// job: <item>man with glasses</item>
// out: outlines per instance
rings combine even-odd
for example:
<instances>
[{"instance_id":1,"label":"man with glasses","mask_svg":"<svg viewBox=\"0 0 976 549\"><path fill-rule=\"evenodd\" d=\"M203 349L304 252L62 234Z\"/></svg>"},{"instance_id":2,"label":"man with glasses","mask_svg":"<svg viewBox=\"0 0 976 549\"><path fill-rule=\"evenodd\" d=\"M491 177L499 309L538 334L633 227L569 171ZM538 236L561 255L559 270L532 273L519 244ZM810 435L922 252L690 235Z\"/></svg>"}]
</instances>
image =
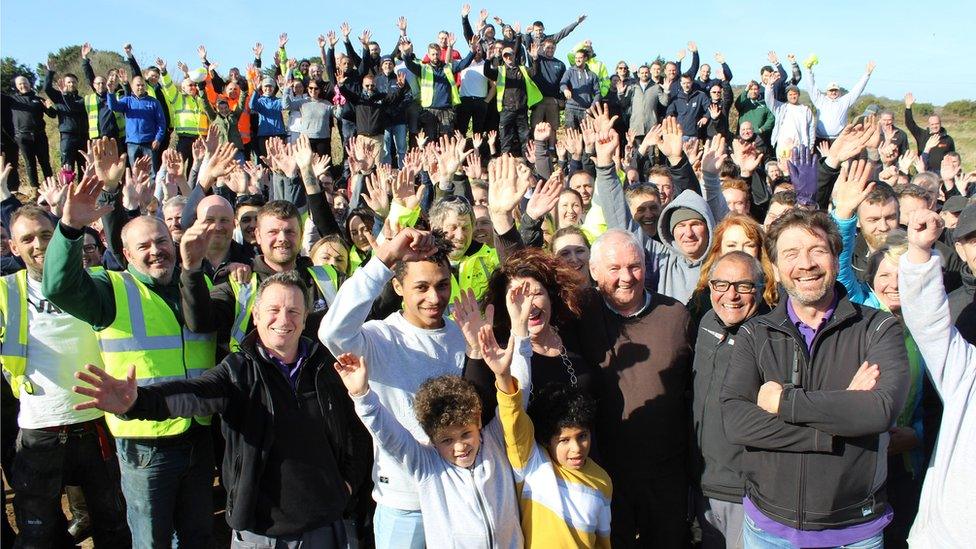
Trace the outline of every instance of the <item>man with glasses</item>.
<instances>
[{"instance_id":1,"label":"man with glasses","mask_svg":"<svg viewBox=\"0 0 976 549\"><path fill-rule=\"evenodd\" d=\"M693 418L697 445L694 454L699 489L696 493L696 511L702 530L702 542L705 549L732 547L742 547L742 499L744 485L739 464L744 447L728 442L722 423L720 395L723 380L734 349L735 340L740 328L746 321L767 309L762 299L762 292L765 282L761 266L755 258L742 251L732 251L722 256L713 263L708 275L711 307L700 323L694 357Z\"/></svg>"},{"instance_id":2,"label":"man with glasses","mask_svg":"<svg viewBox=\"0 0 976 549\"><path fill-rule=\"evenodd\" d=\"M773 311L748 323L739 333L721 394L724 429L729 442L750 447L741 456L741 468L745 482L743 540L746 547L786 546L817 547L882 547L884 529L894 517L885 495L888 434L908 396L910 380L903 330L891 313L853 303L837 280L842 242L837 226L825 212L796 209L782 215L769 229L766 244L778 281L788 294Z\"/></svg>"},{"instance_id":3,"label":"man with glasses","mask_svg":"<svg viewBox=\"0 0 976 549\"><path fill-rule=\"evenodd\" d=\"M403 99L407 88L405 75L401 73L396 75L395 80L390 87L388 93L378 92L372 75L364 75L361 82L361 93L356 93L342 85L338 88L342 94L352 106L357 135L368 139L376 144L374 148L374 164L386 155L384 151L385 146L384 133L390 121L386 113L392 108L396 108Z\"/></svg>"},{"instance_id":4,"label":"man with glasses","mask_svg":"<svg viewBox=\"0 0 976 549\"><path fill-rule=\"evenodd\" d=\"M166 63L159 60L158 66L161 73L162 89L165 100L168 105L177 139L176 148L185 162L189 162L192 158L192 144L199 136L206 136L209 123L204 99L200 95L198 83L191 79L187 65L179 61L176 66L184 73L179 92L166 69ZM184 171L184 177L188 174L188 167Z\"/></svg>"}]
</instances>

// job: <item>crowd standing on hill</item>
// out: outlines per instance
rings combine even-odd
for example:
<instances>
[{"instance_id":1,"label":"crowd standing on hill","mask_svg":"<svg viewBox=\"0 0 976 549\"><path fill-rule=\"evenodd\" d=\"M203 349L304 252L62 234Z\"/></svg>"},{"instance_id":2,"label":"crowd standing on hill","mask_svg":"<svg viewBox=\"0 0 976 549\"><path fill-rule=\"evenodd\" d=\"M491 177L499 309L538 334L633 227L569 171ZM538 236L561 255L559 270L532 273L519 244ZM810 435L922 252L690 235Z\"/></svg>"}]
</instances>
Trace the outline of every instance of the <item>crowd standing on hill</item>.
<instances>
[{"instance_id":1,"label":"crowd standing on hill","mask_svg":"<svg viewBox=\"0 0 976 549\"><path fill-rule=\"evenodd\" d=\"M970 205L976 173L964 174L952 139L935 114L920 127L908 92L904 112L850 112L876 67L872 61L849 90L815 81L815 61L765 54L769 64L735 69L748 75L738 96L723 54L706 64L692 41L671 60L608 66L590 39L565 47L586 16L551 34L541 20L525 27L464 5L459 36L411 37L401 16L397 41L382 48L367 29L355 40L347 23L318 37L319 56L304 61L288 55L285 33L267 67L260 42L249 65L223 72L200 45L198 69L159 58L142 67L125 44L126 65L96 75L88 43L80 51L89 93L49 63L41 97L23 76L2 97L2 272L0 280L0 356L3 372L3 471L14 494L16 533L4 522L4 546L53 547L92 535L96 547L213 547L214 478L217 473L232 547L931 547L966 547L976 535L969 488L976 480L976 205ZM58 120L60 169L52 171L44 116ZM66 491L72 519L61 511Z\"/></svg>"}]
</instances>

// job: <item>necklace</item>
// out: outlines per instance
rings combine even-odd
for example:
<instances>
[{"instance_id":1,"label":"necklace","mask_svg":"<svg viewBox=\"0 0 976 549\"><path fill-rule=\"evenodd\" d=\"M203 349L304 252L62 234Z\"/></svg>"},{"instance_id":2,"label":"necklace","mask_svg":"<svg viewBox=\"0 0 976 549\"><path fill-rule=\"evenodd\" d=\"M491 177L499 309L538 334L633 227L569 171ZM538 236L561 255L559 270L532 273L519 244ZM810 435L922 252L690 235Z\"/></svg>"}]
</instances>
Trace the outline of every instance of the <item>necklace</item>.
<instances>
[{"instance_id":1,"label":"necklace","mask_svg":"<svg viewBox=\"0 0 976 549\"><path fill-rule=\"evenodd\" d=\"M573 365L569 358L564 345L560 344L559 353L560 358L564 366L569 377L570 382L571 386L575 387L577 385L578 381Z\"/></svg>"}]
</instances>

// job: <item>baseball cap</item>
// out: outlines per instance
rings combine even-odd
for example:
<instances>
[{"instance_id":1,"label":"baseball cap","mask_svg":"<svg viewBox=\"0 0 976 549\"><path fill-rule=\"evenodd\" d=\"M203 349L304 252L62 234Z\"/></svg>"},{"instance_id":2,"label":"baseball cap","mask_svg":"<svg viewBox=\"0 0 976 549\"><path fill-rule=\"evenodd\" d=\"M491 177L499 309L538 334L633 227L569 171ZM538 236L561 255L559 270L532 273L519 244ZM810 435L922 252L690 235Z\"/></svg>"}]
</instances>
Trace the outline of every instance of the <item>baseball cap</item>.
<instances>
[{"instance_id":1,"label":"baseball cap","mask_svg":"<svg viewBox=\"0 0 976 549\"><path fill-rule=\"evenodd\" d=\"M840 90L840 87L836 81L831 81L828 85L826 89L827 91L836 90Z\"/></svg>"},{"instance_id":2,"label":"baseball cap","mask_svg":"<svg viewBox=\"0 0 976 549\"><path fill-rule=\"evenodd\" d=\"M967 205L961 212L956 226L953 230L953 236L955 241L958 241L976 231L976 205Z\"/></svg>"},{"instance_id":3,"label":"baseball cap","mask_svg":"<svg viewBox=\"0 0 976 549\"><path fill-rule=\"evenodd\" d=\"M969 203L968 199L962 196L956 195L947 199L942 208L942 211L958 214L962 212L967 207Z\"/></svg>"}]
</instances>

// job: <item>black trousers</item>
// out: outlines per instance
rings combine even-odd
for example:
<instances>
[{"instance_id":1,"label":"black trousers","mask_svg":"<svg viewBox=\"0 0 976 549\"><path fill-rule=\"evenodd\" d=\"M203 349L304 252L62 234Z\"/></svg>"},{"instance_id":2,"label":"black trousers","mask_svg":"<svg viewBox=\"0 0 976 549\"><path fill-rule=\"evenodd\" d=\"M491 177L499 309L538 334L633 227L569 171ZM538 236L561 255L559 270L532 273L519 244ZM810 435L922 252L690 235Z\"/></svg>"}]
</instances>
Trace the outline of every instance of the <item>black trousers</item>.
<instances>
[{"instance_id":1,"label":"black trousers","mask_svg":"<svg viewBox=\"0 0 976 549\"><path fill-rule=\"evenodd\" d=\"M505 109L501 111L499 119L499 131L500 153L512 152L517 155L520 155L522 149L527 143L530 136L528 118L528 111L526 106L516 111L513 111Z\"/></svg>"},{"instance_id":2,"label":"black trousers","mask_svg":"<svg viewBox=\"0 0 976 549\"><path fill-rule=\"evenodd\" d=\"M309 141L313 152L321 156L330 155L332 154L331 147L331 138L310 138Z\"/></svg>"},{"instance_id":3,"label":"black trousers","mask_svg":"<svg viewBox=\"0 0 976 549\"><path fill-rule=\"evenodd\" d=\"M427 136L428 140L437 140L440 136L447 135L452 135L455 125L456 114L454 107L446 107L444 108L424 108L420 115L420 123Z\"/></svg>"},{"instance_id":4,"label":"black trousers","mask_svg":"<svg viewBox=\"0 0 976 549\"><path fill-rule=\"evenodd\" d=\"M78 180L84 169L86 164L85 157L80 153L86 149L87 142L87 138L73 134L61 133L60 136L60 147L59 145L61 168L68 166L79 175ZM120 149L120 154L121 152L125 149Z\"/></svg>"},{"instance_id":5,"label":"black trousers","mask_svg":"<svg viewBox=\"0 0 976 549\"><path fill-rule=\"evenodd\" d=\"M611 530L612 546L616 548L665 548L682 549L688 547L690 529L688 519L688 487L687 478L683 473L652 479L630 479L615 485L611 508Z\"/></svg>"},{"instance_id":6,"label":"black trousers","mask_svg":"<svg viewBox=\"0 0 976 549\"><path fill-rule=\"evenodd\" d=\"M29 184L36 189L39 185L37 167L39 163L44 177L49 177L53 174L50 162L50 156L48 139L44 133L33 135L17 135L15 139L24 160ZM10 159L11 163L16 163L16 159Z\"/></svg>"},{"instance_id":7,"label":"black trousers","mask_svg":"<svg viewBox=\"0 0 976 549\"><path fill-rule=\"evenodd\" d=\"M19 184L18 156L19 154L19 147L13 137L8 137L5 133L0 142L0 151L3 155L6 162L11 165L11 171L8 177L10 191L14 191Z\"/></svg>"},{"instance_id":8,"label":"black trousers","mask_svg":"<svg viewBox=\"0 0 976 549\"><path fill-rule=\"evenodd\" d=\"M485 120L489 106L484 100L484 98L472 97L461 97L461 103L457 108L456 125L456 129L466 136L470 122L472 131L475 134L484 132Z\"/></svg>"},{"instance_id":9,"label":"black trousers","mask_svg":"<svg viewBox=\"0 0 976 549\"><path fill-rule=\"evenodd\" d=\"M81 486L92 521L93 539L96 547L131 547L131 536L126 522L125 505L120 486L120 473L113 440L104 421L100 419L68 427L58 432L34 429L21 429L10 483L15 493L14 506L19 533L18 547L50 548L64 535L66 526L61 507L61 493L65 485Z\"/></svg>"}]
</instances>

